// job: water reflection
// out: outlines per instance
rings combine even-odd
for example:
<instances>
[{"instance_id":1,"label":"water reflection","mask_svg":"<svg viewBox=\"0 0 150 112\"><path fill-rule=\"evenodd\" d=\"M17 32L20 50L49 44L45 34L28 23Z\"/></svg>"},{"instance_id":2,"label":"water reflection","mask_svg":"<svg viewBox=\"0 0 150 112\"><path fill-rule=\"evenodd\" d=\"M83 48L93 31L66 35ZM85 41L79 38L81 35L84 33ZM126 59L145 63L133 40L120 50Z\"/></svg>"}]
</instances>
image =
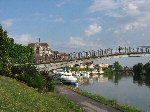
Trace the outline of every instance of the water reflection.
<instances>
[{"instance_id":1,"label":"water reflection","mask_svg":"<svg viewBox=\"0 0 150 112\"><path fill-rule=\"evenodd\" d=\"M132 77L133 77L133 82L134 84L138 84L140 86L145 85L149 87L150 89L150 75L134 75L133 72L115 72L111 74L110 74L97 75L96 77L91 77L87 79L84 79L84 83L82 84L87 85L92 84L95 82L93 81L100 82L105 82L110 81L114 83L116 85L118 85L121 79L127 77L125 78Z\"/></svg>"},{"instance_id":2,"label":"water reflection","mask_svg":"<svg viewBox=\"0 0 150 112\"><path fill-rule=\"evenodd\" d=\"M83 90L85 90L91 93L103 96L110 99L116 100L122 103L130 105L135 106L140 109L142 109L150 112L150 75L134 75L136 74L126 72L126 73L119 72L115 72L111 74L98 75L98 77L91 77L87 80L85 84L79 85L79 88ZM142 87L139 87L140 86Z\"/></svg>"},{"instance_id":3,"label":"water reflection","mask_svg":"<svg viewBox=\"0 0 150 112\"><path fill-rule=\"evenodd\" d=\"M147 73L147 75L134 75L133 78L133 83L136 83L140 86L145 85L149 87L150 89L150 77Z\"/></svg>"},{"instance_id":4,"label":"water reflection","mask_svg":"<svg viewBox=\"0 0 150 112\"><path fill-rule=\"evenodd\" d=\"M100 75L97 79L98 82L104 82L108 81L108 77L106 76Z\"/></svg>"},{"instance_id":5,"label":"water reflection","mask_svg":"<svg viewBox=\"0 0 150 112\"><path fill-rule=\"evenodd\" d=\"M120 72L116 71L111 74L104 74L105 77L108 77L108 80L112 81L115 85L118 85L119 81L123 78L121 77L126 77L133 76L133 72L128 71L130 72L126 71Z\"/></svg>"}]
</instances>

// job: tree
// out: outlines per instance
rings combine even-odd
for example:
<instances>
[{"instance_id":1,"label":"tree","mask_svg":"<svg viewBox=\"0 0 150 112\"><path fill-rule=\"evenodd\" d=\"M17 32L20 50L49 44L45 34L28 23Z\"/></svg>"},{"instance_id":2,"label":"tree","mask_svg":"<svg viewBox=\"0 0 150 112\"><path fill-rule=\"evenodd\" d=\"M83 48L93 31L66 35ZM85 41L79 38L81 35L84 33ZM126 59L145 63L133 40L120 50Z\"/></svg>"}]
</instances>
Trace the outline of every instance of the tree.
<instances>
[{"instance_id":1,"label":"tree","mask_svg":"<svg viewBox=\"0 0 150 112\"><path fill-rule=\"evenodd\" d=\"M150 75L150 62L149 62L145 64L144 67L144 68L146 75Z\"/></svg>"},{"instance_id":2,"label":"tree","mask_svg":"<svg viewBox=\"0 0 150 112\"><path fill-rule=\"evenodd\" d=\"M19 44L14 44L12 48L10 50L10 56L12 60L12 63L15 64L17 63L20 64L30 63L31 62L32 64L34 56L34 52L33 49L27 46L23 46Z\"/></svg>"},{"instance_id":3,"label":"tree","mask_svg":"<svg viewBox=\"0 0 150 112\"><path fill-rule=\"evenodd\" d=\"M118 61L114 61L116 62L113 64L114 69L117 70L122 70L122 66L120 65Z\"/></svg>"},{"instance_id":4,"label":"tree","mask_svg":"<svg viewBox=\"0 0 150 112\"><path fill-rule=\"evenodd\" d=\"M0 74L6 75L10 74L11 70L10 72L12 66L14 66L17 62L17 64L21 64L33 62L34 54L34 50L32 48L25 46L17 44L14 44L14 39L9 37L8 36L7 31L3 30L2 26L0 24L0 71L1 69Z\"/></svg>"},{"instance_id":5,"label":"tree","mask_svg":"<svg viewBox=\"0 0 150 112\"><path fill-rule=\"evenodd\" d=\"M42 88L44 83L45 83L45 79L44 76L37 71L35 66L33 65L31 65L33 61L34 57L34 52L33 48L27 47L29 46L24 46L20 44L15 44L13 39L9 37L8 36L6 31L4 30L3 29L1 25L0 26L0 75L3 75L15 78L17 78L17 79L25 82L30 86L37 88Z\"/></svg>"},{"instance_id":6,"label":"tree","mask_svg":"<svg viewBox=\"0 0 150 112\"><path fill-rule=\"evenodd\" d=\"M0 70L1 68L0 74L5 74L6 75L10 73L10 67L11 69L10 63L11 65L11 60L9 54L10 49L13 45L14 44L14 40L13 39L8 37L7 32L3 30L2 26L0 24Z\"/></svg>"},{"instance_id":7,"label":"tree","mask_svg":"<svg viewBox=\"0 0 150 112\"><path fill-rule=\"evenodd\" d=\"M143 75L144 71L144 65L141 63L139 63L133 66L133 71L135 75Z\"/></svg>"}]
</instances>

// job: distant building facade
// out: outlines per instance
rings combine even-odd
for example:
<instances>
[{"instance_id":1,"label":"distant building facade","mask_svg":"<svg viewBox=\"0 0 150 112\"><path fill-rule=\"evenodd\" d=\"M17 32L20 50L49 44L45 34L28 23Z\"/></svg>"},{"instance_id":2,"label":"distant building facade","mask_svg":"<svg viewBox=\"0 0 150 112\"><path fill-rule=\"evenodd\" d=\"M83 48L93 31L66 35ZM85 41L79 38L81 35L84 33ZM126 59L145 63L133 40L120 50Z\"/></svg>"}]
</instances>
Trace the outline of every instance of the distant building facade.
<instances>
[{"instance_id":1,"label":"distant building facade","mask_svg":"<svg viewBox=\"0 0 150 112\"><path fill-rule=\"evenodd\" d=\"M99 64L99 67L102 68L108 68L109 66L109 64Z\"/></svg>"},{"instance_id":2,"label":"distant building facade","mask_svg":"<svg viewBox=\"0 0 150 112\"><path fill-rule=\"evenodd\" d=\"M64 53L60 53L57 51L52 51L49 46L48 43L41 43L40 41L36 43L29 43L28 46L33 48L34 50L34 55L36 64L37 63L47 63L57 61L61 61L68 60L69 56L68 58L68 54Z\"/></svg>"},{"instance_id":3,"label":"distant building facade","mask_svg":"<svg viewBox=\"0 0 150 112\"><path fill-rule=\"evenodd\" d=\"M36 54L41 56L47 54L47 55L51 55L52 54L52 50L50 49L48 44L46 43L40 43L36 42L38 43L32 43L28 44L28 46L33 48L35 53Z\"/></svg>"}]
</instances>

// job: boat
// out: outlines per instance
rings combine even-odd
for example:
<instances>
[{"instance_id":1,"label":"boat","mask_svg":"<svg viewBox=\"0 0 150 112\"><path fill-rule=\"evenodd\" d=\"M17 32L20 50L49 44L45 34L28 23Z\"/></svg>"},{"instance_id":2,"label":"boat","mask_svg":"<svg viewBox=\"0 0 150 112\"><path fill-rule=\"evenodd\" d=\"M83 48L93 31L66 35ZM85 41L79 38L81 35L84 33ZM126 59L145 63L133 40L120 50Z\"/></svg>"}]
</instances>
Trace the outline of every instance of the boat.
<instances>
[{"instance_id":1,"label":"boat","mask_svg":"<svg viewBox=\"0 0 150 112\"><path fill-rule=\"evenodd\" d=\"M80 77L84 77L89 78L90 77L90 73L88 72L82 72L81 74L80 72Z\"/></svg>"},{"instance_id":2,"label":"boat","mask_svg":"<svg viewBox=\"0 0 150 112\"><path fill-rule=\"evenodd\" d=\"M62 83L68 85L76 85L77 83L77 78L74 76L72 76L72 73L63 73L61 77L60 78Z\"/></svg>"}]
</instances>

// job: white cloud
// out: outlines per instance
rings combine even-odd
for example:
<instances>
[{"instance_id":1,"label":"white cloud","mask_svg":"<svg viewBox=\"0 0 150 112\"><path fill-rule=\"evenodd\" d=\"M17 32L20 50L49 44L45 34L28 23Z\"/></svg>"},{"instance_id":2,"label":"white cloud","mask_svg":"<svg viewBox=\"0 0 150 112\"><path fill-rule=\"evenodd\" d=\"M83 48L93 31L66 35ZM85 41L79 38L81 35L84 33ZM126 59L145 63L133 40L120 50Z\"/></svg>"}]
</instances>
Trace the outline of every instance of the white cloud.
<instances>
[{"instance_id":1,"label":"white cloud","mask_svg":"<svg viewBox=\"0 0 150 112\"><path fill-rule=\"evenodd\" d=\"M114 44L114 45L117 49L118 46L127 47L131 46L132 42L131 44L131 41L127 40L124 40L120 38L116 40Z\"/></svg>"},{"instance_id":2,"label":"white cloud","mask_svg":"<svg viewBox=\"0 0 150 112\"><path fill-rule=\"evenodd\" d=\"M51 14L47 15L43 13L36 12L35 14L34 12L32 16L34 16L31 18L37 21L51 22L65 22L64 18L58 15L55 15Z\"/></svg>"},{"instance_id":3,"label":"white cloud","mask_svg":"<svg viewBox=\"0 0 150 112\"><path fill-rule=\"evenodd\" d=\"M89 8L89 12L93 13L97 12L101 12L105 15L113 17L122 17L130 15L136 15L140 13L139 11L140 7L142 7L143 4L148 3L144 1L146 0L93 0L93 1Z\"/></svg>"},{"instance_id":4,"label":"white cloud","mask_svg":"<svg viewBox=\"0 0 150 112\"><path fill-rule=\"evenodd\" d=\"M32 35L28 34L23 34L19 35L13 36L16 43L22 44L26 44L25 45L34 41L34 37L33 39Z\"/></svg>"},{"instance_id":5,"label":"white cloud","mask_svg":"<svg viewBox=\"0 0 150 112\"><path fill-rule=\"evenodd\" d=\"M61 7L71 1L69 0L63 0L59 1L59 3L55 5L58 7Z\"/></svg>"},{"instance_id":6,"label":"white cloud","mask_svg":"<svg viewBox=\"0 0 150 112\"><path fill-rule=\"evenodd\" d=\"M138 7L135 5L131 3L128 4L128 9L131 10L137 10Z\"/></svg>"},{"instance_id":7,"label":"white cloud","mask_svg":"<svg viewBox=\"0 0 150 112\"><path fill-rule=\"evenodd\" d=\"M116 3L112 0L94 0L94 1L90 7L89 8L90 12L94 13L93 12L101 11L105 11L115 9L117 7L117 3Z\"/></svg>"},{"instance_id":8,"label":"white cloud","mask_svg":"<svg viewBox=\"0 0 150 112\"><path fill-rule=\"evenodd\" d=\"M78 47L82 47L86 45L86 42L82 39L84 38L78 37L70 37L69 42L69 47L75 48Z\"/></svg>"},{"instance_id":9,"label":"white cloud","mask_svg":"<svg viewBox=\"0 0 150 112\"><path fill-rule=\"evenodd\" d=\"M4 25L4 27L8 27L7 28L12 26L14 22L14 20L12 19L8 19L3 21L2 20L2 25Z\"/></svg>"},{"instance_id":10,"label":"white cloud","mask_svg":"<svg viewBox=\"0 0 150 112\"><path fill-rule=\"evenodd\" d=\"M91 24L85 31L85 34L88 36L90 36L102 31L102 27L96 23L93 23L95 24Z\"/></svg>"},{"instance_id":11,"label":"white cloud","mask_svg":"<svg viewBox=\"0 0 150 112\"><path fill-rule=\"evenodd\" d=\"M120 32L120 30L114 30L113 34L114 33L115 34L119 34Z\"/></svg>"},{"instance_id":12,"label":"white cloud","mask_svg":"<svg viewBox=\"0 0 150 112\"><path fill-rule=\"evenodd\" d=\"M105 14L111 17L115 17L120 18L124 17L124 15L114 12L109 12Z\"/></svg>"},{"instance_id":13,"label":"white cloud","mask_svg":"<svg viewBox=\"0 0 150 112\"><path fill-rule=\"evenodd\" d=\"M143 28L147 26L147 25L141 22L135 21L136 22L127 23L114 30L114 34L117 34L131 32L136 31Z\"/></svg>"},{"instance_id":14,"label":"white cloud","mask_svg":"<svg viewBox=\"0 0 150 112\"><path fill-rule=\"evenodd\" d=\"M126 25L125 25L123 30L125 30L122 32L133 31L142 27L145 27L146 25L139 22L132 22L134 23L130 23Z\"/></svg>"},{"instance_id":15,"label":"white cloud","mask_svg":"<svg viewBox=\"0 0 150 112\"><path fill-rule=\"evenodd\" d=\"M62 46L67 49L68 48L79 51L84 50L93 50L91 49L95 50L98 50L100 48L104 48L105 45L102 45L100 38L96 38L96 39L89 41L83 39L85 38L79 37L73 37L73 36L69 38L69 41L65 42L61 42L60 46Z\"/></svg>"},{"instance_id":16,"label":"white cloud","mask_svg":"<svg viewBox=\"0 0 150 112\"><path fill-rule=\"evenodd\" d=\"M150 20L149 22L150 18L150 12L143 12L143 13L136 17L132 20L128 20L127 22L123 23L118 27L117 26L117 30L116 28L114 32L115 34L124 33L131 32L139 30L141 30L148 27L150 24Z\"/></svg>"},{"instance_id":17,"label":"white cloud","mask_svg":"<svg viewBox=\"0 0 150 112\"><path fill-rule=\"evenodd\" d=\"M112 24L114 22L118 23L114 26L114 33L116 34L130 32L136 31L141 29L142 30L150 26L150 9L149 4L150 6L150 1L146 0L93 0L92 3L89 8L89 12L94 13L100 13L101 16L102 14L102 18L106 16L117 18L112 20ZM90 30L86 30L86 34L90 35L91 34Z\"/></svg>"},{"instance_id":18,"label":"white cloud","mask_svg":"<svg viewBox=\"0 0 150 112\"><path fill-rule=\"evenodd\" d=\"M53 21L58 22L64 22L64 19L61 17L57 18Z\"/></svg>"}]
</instances>

